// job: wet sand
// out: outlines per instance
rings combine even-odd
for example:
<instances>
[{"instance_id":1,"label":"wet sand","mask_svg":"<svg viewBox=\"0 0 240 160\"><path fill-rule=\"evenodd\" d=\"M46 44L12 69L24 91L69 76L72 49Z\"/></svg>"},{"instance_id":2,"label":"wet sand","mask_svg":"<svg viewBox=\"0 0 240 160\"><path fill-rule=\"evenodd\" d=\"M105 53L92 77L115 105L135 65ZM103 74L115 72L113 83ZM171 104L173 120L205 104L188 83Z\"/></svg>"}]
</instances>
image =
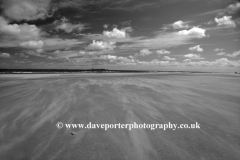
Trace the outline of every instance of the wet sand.
<instances>
[{"instance_id":1,"label":"wet sand","mask_svg":"<svg viewBox=\"0 0 240 160\"><path fill-rule=\"evenodd\" d=\"M184 74L180 73L172 74L149 74L73 74L38 76L30 75L10 76L0 75L0 160L39 160L48 159L52 160L69 159L123 160L146 160L150 159L159 160L175 159L180 160L224 160L228 159L235 160L240 160L240 77L232 74ZM90 122L100 124L131 123L135 122L139 124L148 123L148 124L163 123L189 124L199 122L201 129L169 129L165 130L159 129L154 130L144 129L110 129L106 131L102 129L57 129L56 122L71 123L81 123L86 124Z\"/></svg>"}]
</instances>

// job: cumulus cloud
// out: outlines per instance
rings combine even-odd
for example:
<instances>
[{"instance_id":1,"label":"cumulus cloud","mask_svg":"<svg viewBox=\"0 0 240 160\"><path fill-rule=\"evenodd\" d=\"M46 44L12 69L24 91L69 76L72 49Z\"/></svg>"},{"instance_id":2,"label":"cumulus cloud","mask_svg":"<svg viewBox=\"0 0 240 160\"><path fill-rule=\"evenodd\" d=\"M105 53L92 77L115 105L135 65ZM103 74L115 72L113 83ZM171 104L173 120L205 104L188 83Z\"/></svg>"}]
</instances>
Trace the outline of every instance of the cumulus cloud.
<instances>
[{"instance_id":1,"label":"cumulus cloud","mask_svg":"<svg viewBox=\"0 0 240 160\"><path fill-rule=\"evenodd\" d=\"M48 0L35 1L29 0L3 0L3 14L10 19L13 20L19 21L24 20L31 20L44 19L49 16L48 13L48 9L50 1Z\"/></svg>"},{"instance_id":2,"label":"cumulus cloud","mask_svg":"<svg viewBox=\"0 0 240 160\"><path fill-rule=\"evenodd\" d=\"M140 51L139 56L146 56L152 54L152 52L148 49L143 49L141 50Z\"/></svg>"},{"instance_id":3,"label":"cumulus cloud","mask_svg":"<svg viewBox=\"0 0 240 160\"><path fill-rule=\"evenodd\" d=\"M130 27L126 27L128 28L124 28L120 30L116 28L112 28L114 29L111 31L103 31L103 35L109 38L115 38L119 39L124 38L130 37L129 36L128 32L131 32L132 30L132 28Z\"/></svg>"},{"instance_id":4,"label":"cumulus cloud","mask_svg":"<svg viewBox=\"0 0 240 160\"><path fill-rule=\"evenodd\" d=\"M20 43L19 46L23 47L24 48L40 49L44 46L44 42L40 40L38 41L29 41Z\"/></svg>"},{"instance_id":5,"label":"cumulus cloud","mask_svg":"<svg viewBox=\"0 0 240 160\"><path fill-rule=\"evenodd\" d=\"M187 23L180 20L175 22L172 24L172 25L174 29L180 29L189 28L188 24L185 24Z\"/></svg>"},{"instance_id":6,"label":"cumulus cloud","mask_svg":"<svg viewBox=\"0 0 240 160\"><path fill-rule=\"evenodd\" d=\"M11 57L9 53L0 53L0 57L3 58L10 58Z\"/></svg>"},{"instance_id":7,"label":"cumulus cloud","mask_svg":"<svg viewBox=\"0 0 240 160\"><path fill-rule=\"evenodd\" d=\"M100 57L101 59L112 60L116 60L117 58L117 56L113 55L101 55Z\"/></svg>"},{"instance_id":8,"label":"cumulus cloud","mask_svg":"<svg viewBox=\"0 0 240 160\"><path fill-rule=\"evenodd\" d=\"M142 57L149 55L153 53L153 52L148 49L142 49L141 51L140 49L140 53L135 53L133 57L144 56Z\"/></svg>"},{"instance_id":9,"label":"cumulus cloud","mask_svg":"<svg viewBox=\"0 0 240 160\"><path fill-rule=\"evenodd\" d=\"M191 54L187 54L183 56L189 59L204 59L203 56L202 58L200 54L196 54L190 53Z\"/></svg>"},{"instance_id":10,"label":"cumulus cloud","mask_svg":"<svg viewBox=\"0 0 240 160\"><path fill-rule=\"evenodd\" d=\"M235 66L240 66L240 61L231 61L226 58L220 58L222 59L217 59L214 61L197 61L199 62L186 61L184 62L188 65L195 66L202 66L217 67L224 67L233 66L237 67Z\"/></svg>"},{"instance_id":11,"label":"cumulus cloud","mask_svg":"<svg viewBox=\"0 0 240 160\"><path fill-rule=\"evenodd\" d=\"M40 29L38 29L35 25L31 25L24 23L26 24L17 25L19 24L8 24L8 22L2 17L0 17L0 34L9 38L9 37L18 39L22 40L26 40L37 39L40 37Z\"/></svg>"},{"instance_id":12,"label":"cumulus cloud","mask_svg":"<svg viewBox=\"0 0 240 160\"><path fill-rule=\"evenodd\" d=\"M93 40L93 41L92 43L88 45L86 49L91 50L115 50L113 49L117 46L115 46L116 42L111 42L97 41Z\"/></svg>"},{"instance_id":13,"label":"cumulus cloud","mask_svg":"<svg viewBox=\"0 0 240 160\"><path fill-rule=\"evenodd\" d=\"M213 61L192 61L192 59L186 59L181 63L182 62L177 62L175 61L171 58L170 57L165 59L164 61L161 61L157 59L155 59L151 61L142 61L138 60L128 57L120 57L113 55L103 55L99 57L99 59L108 60L110 61L108 62L113 62L118 65L141 65L166 66L185 67L189 66L200 67L223 67L240 66L240 60L238 61L233 61L229 60L226 58L217 59Z\"/></svg>"},{"instance_id":14,"label":"cumulus cloud","mask_svg":"<svg viewBox=\"0 0 240 160\"><path fill-rule=\"evenodd\" d=\"M157 60L159 59L155 59L151 61L137 61L138 64L145 65L158 65L165 66L169 66L173 64L175 64L175 62L163 61Z\"/></svg>"},{"instance_id":15,"label":"cumulus cloud","mask_svg":"<svg viewBox=\"0 0 240 160\"><path fill-rule=\"evenodd\" d=\"M183 30L178 32L179 35L187 36L195 38L202 38L206 36L205 33L206 30L198 27L194 27L189 30Z\"/></svg>"},{"instance_id":16,"label":"cumulus cloud","mask_svg":"<svg viewBox=\"0 0 240 160\"><path fill-rule=\"evenodd\" d=\"M105 24L104 23L103 28L107 29L109 25L110 24Z\"/></svg>"},{"instance_id":17,"label":"cumulus cloud","mask_svg":"<svg viewBox=\"0 0 240 160\"><path fill-rule=\"evenodd\" d=\"M107 41L111 41L123 43L134 42L139 39L141 38L139 37L135 37L133 38L128 34L133 31L131 27L125 27L127 28L119 29L115 28L111 31L103 31L103 33L101 34L83 34L85 39L94 40ZM123 48L122 49L130 45L128 44L124 44L119 48Z\"/></svg>"},{"instance_id":18,"label":"cumulus cloud","mask_svg":"<svg viewBox=\"0 0 240 160\"><path fill-rule=\"evenodd\" d=\"M192 51L203 52L203 49L199 46L201 45L196 45L198 46L191 47L188 49Z\"/></svg>"},{"instance_id":19,"label":"cumulus cloud","mask_svg":"<svg viewBox=\"0 0 240 160\"><path fill-rule=\"evenodd\" d=\"M239 9L240 11L240 2L235 2L237 3L231 4L226 8L227 12L231 14L236 13Z\"/></svg>"},{"instance_id":20,"label":"cumulus cloud","mask_svg":"<svg viewBox=\"0 0 240 160\"><path fill-rule=\"evenodd\" d=\"M231 61L226 58L220 58L222 59L218 59L213 62L212 61L212 65L223 66L240 66L240 62L239 64L240 61Z\"/></svg>"},{"instance_id":21,"label":"cumulus cloud","mask_svg":"<svg viewBox=\"0 0 240 160\"><path fill-rule=\"evenodd\" d=\"M62 30L68 33L70 33L74 31L81 31L85 28L83 24L73 24L70 22L69 21L67 18L64 17L60 20L62 21L56 21L53 23L57 24L56 29L57 31Z\"/></svg>"},{"instance_id":22,"label":"cumulus cloud","mask_svg":"<svg viewBox=\"0 0 240 160\"><path fill-rule=\"evenodd\" d=\"M217 59L213 61L193 61L190 59L184 59L182 63L174 61L169 60L161 61L157 60L159 59L155 59L151 61L143 61L135 60L136 63L130 63L128 64L134 65L138 64L139 65L152 65L167 66L184 67L190 66L199 67L227 67L236 66L234 67L240 66L240 61L233 61L229 60L226 58L220 58L222 59Z\"/></svg>"},{"instance_id":23,"label":"cumulus cloud","mask_svg":"<svg viewBox=\"0 0 240 160\"><path fill-rule=\"evenodd\" d=\"M240 55L240 49L239 51L235 51L231 54L227 54L226 56L233 57L239 57Z\"/></svg>"},{"instance_id":24,"label":"cumulus cloud","mask_svg":"<svg viewBox=\"0 0 240 160\"><path fill-rule=\"evenodd\" d=\"M164 56L163 59L168 61L172 61L176 60L176 58L172 58L168 56Z\"/></svg>"},{"instance_id":25,"label":"cumulus cloud","mask_svg":"<svg viewBox=\"0 0 240 160\"><path fill-rule=\"evenodd\" d=\"M216 18L214 19L217 24L217 26L219 26L229 28L235 28L236 27L236 23L231 19L233 17L231 16L222 16L224 17L217 19L219 18Z\"/></svg>"},{"instance_id":26,"label":"cumulus cloud","mask_svg":"<svg viewBox=\"0 0 240 160\"><path fill-rule=\"evenodd\" d=\"M156 53L160 55L165 54L170 54L170 51L168 51L164 49L159 49L161 50L157 50Z\"/></svg>"},{"instance_id":27,"label":"cumulus cloud","mask_svg":"<svg viewBox=\"0 0 240 160\"><path fill-rule=\"evenodd\" d=\"M222 52L221 52L216 55L222 56L226 56L231 57L233 58L238 57L240 56L240 49L239 51L235 51L231 54L226 54L228 53Z\"/></svg>"},{"instance_id":28,"label":"cumulus cloud","mask_svg":"<svg viewBox=\"0 0 240 160\"><path fill-rule=\"evenodd\" d=\"M145 36L130 38L126 38L116 39L118 38L111 39L112 41L124 43L123 42L126 44L120 46L119 49L126 50L130 50L137 49L141 50L143 48L153 49L156 50L164 48L169 48L174 46L178 46L192 43L192 39L205 37L205 31L204 29L203 33L194 33L193 31L189 31L191 32L187 34L180 34L177 32L162 32L164 31L159 32L155 32L155 36ZM102 35L96 34L91 34L93 35L88 35L87 34L86 39L99 40L103 41L107 41L110 39L107 37Z\"/></svg>"},{"instance_id":29,"label":"cumulus cloud","mask_svg":"<svg viewBox=\"0 0 240 160\"><path fill-rule=\"evenodd\" d=\"M125 65L128 64L135 64L135 60L134 59L120 56L110 55L102 55L98 58L105 60L110 60L110 62L114 62L121 65L122 63L122 65L125 64Z\"/></svg>"},{"instance_id":30,"label":"cumulus cloud","mask_svg":"<svg viewBox=\"0 0 240 160\"><path fill-rule=\"evenodd\" d=\"M127 36L125 31L121 30L119 30L116 28L114 28L113 31L103 31L103 35L110 38L126 38L126 36Z\"/></svg>"}]
</instances>

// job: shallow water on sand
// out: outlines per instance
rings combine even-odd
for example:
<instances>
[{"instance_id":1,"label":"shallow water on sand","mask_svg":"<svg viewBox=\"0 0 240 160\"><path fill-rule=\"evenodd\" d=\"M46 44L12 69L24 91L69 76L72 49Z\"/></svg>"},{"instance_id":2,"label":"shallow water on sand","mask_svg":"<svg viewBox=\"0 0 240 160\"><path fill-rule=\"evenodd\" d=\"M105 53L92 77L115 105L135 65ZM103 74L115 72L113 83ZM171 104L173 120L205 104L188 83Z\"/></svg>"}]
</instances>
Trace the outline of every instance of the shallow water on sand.
<instances>
[{"instance_id":1,"label":"shallow water on sand","mask_svg":"<svg viewBox=\"0 0 240 160\"><path fill-rule=\"evenodd\" d=\"M218 160L235 159L240 159L240 77L234 76L196 74L158 75L148 75L100 77L86 77L66 75L49 78L38 77L33 79L0 78L0 159L5 160L66 159L99 159L108 160L127 159L132 160L163 159L190 160L197 159L203 160L214 159ZM165 130L159 129L154 130L144 129L110 129L106 131L102 129L56 129L56 122L71 123L81 123L86 124L90 122L101 124L130 123L147 124L164 123L189 124L199 122L201 129L169 129ZM76 135L70 135L71 131Z\"/></svg>"}]
</instances>

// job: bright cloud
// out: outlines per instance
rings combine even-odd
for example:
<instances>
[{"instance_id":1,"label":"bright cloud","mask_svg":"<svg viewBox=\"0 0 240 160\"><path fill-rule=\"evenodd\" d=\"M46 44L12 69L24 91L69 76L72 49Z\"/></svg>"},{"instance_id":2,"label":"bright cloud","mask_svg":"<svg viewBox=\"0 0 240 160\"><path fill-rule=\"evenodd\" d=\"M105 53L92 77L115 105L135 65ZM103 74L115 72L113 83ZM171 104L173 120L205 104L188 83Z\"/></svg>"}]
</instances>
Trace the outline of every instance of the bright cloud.
<instances>
[{"instance_id":1,"label":"bright cloud","mask_svg":"<svg viewBox=\"0 0 240 160\"><path fill-rule=\"evenodd\" d=\"M228 28L235 28L236 27L236 23L231 19L233 17L231 16L224 16L224 17L217 19L219 18L215 18L215 22L217 23L217 26L220 26Z\"/></svg>"},{"instance_id":2,"label":"bright cloud","mask_svg":"<svg viewBox=\"0 0 240 160\"><path fill-rule=\"evenodd\" d=\"M190 27L186 24L187 23L180 20L175 22L172 24L172 25L174 29L181 29L188 28Z\"/></svg>"},{"instance_id":3,"label":"bright cloud","mask_svg":"<svg viewBox=\"0 0 240 160\"><path fill-rule=\"evenodd\" d=\"M119 30L116 28L114 28L113 31L103 31L103 35L110 38L126 38L126 36L127 36L125 31L123 30Z\"/></svg>"},{"instance_id":4,"label":"bright cloud","mask_svg":"<svg viewBox=\"0 0 240 160\"><path fill-rule=\"evenodd\" d=\"M110 60L115 60L119 57L112 55L101 55L100 57L101 59Z\"/></svg>"},{"instance_id":5,"label":"bright cloud","mask_svg":"<svg viewBox=\"0 0 240 160\"><path fill-rule=\"evenodd\" d=\"M0 57L3 58L10 58L11 57L9 53L0 53Z\"/></svg>"},{"instance_id":6,"label":"bright cloud","mask_svg":"<svg viewBox=\"0 0 240 160\"><path fill-rule=\"evenodd\" d=\"M240 61L231 61L226 58L220 58L222 59L218 59L211 63L214 65L221 66L240 66Z\"/></svg>"},{"instance_id":7,"label":"bright cloud","mask_svg":"<svg viewBox=\"0 0 240 160\"><path fill-rule=\"evenodd\" d=\"M165 54L170 54L170 51L168 51L164 49L159 49L161 50L157 50L156 53L160 55Z\"/></svg>"},{"instance_id":8,"label":"bright cloud","mask_svg":"<svg viewBox=\"0 0 240 160\"><path fill-rule=\"evenodd\" d=\"M142 56L146 56L152 54L152 52L148 49L142 49L141 51L140 49L140 54L138 55Z\"/></svg>"},{"instance_id":9,"label":"bright cloud","mask_svg":"<svg viewBox=\"0 0 240 160\"><path fill-rule=\"evenodd\" d=\"M176 58L172 58L168 56L164 56L163 59L168 61L172 61L176 60Z\"/></svg>"},{"instance_id":10,"label":"bright cloud","mask_svg":"<svg viewBox=\"0 0 240 160\"><path fill-rule=\"evenodd\" d=\"M43 47L44 46L44 42L40 40L38 41L29 41L20 43L19 46L26 48L30 48L39 49Z\"/></svg>"},{"instance_id":11,"label":"bright cloud","mask_svg":"<svg viewBox=\"0 0 240 160\"><path fill-rule=\"evenodd\" d=\"M195 38L202 38L206 36L205 33L206 30L198 27L194 27L189 30L183 30L178 32L179 35L187 36Z\"/></svg>"},{"instance_id":12,"label":"bright cloud","mask_svg":"<svg viewBox=\"0 0 240 160\"><path fill-rule=\"evenodd\" d=\"M201 45L196 45L198 46L191 47L188 49L192 51L203 52L203 49L199 46Z\"/></svg>"},{"instance_id":13,"label":"bright cloud","mask_svg":"<svg viewBox=\"0 0 240 160\"><path fill-rule=\"evenodd\" d=\"M142 49L141 51L140 49L140 53L135 53L133 57L144 56L142 57L149 55L153 53L153 52L148 49Z\"/></svg>"},{"instance_id":14,"label":"bright cloud","mask_svg":"<svg viewBox=\"0 0 240 160\"><path fill-rule=\"evenodd\" d=\"M187 54L183 56L189 59L204 59L203 56L202 58L200 54L196 54L190 53L191 54Z\"/></svg>"},{"instance_id":15,"label":"bright cloud","mask_svg":"<svg viewBox=\"0 0 240 160\"><path fill-rule=\"evenodd\" d=\"M93 40L93 42L87 46L87 49L90 50L115 50L113 49L117 46L115 46L116 42L109 42L97 41Z\"/></svg>"},{"instance_id":16,"label":"bright cloud","mask_svg":"<svg viewBox=\"0 0 240 160\"><path fill-rule=\"evenodd\" d=\"M103 31L103 35L109 38L116 38L118 39L130 37L129 36L127 32L130 32L132 30L131 27L128 27L120 30L116 28L115 28L111 31Z\"/></svg>"},{"instance_id":17,"label":"bright cloud","mask_svg":"<svg viewBox=\"0 0 240 160\"><path fill-rule=\"evenodd\" d=\"M102 55L98 58L105 60L110 60L110 62L113 62L118 64L121 65L126 64L124 65L129 64L133 64L133 65L135 64L135 60L130 58L120 56L110 55Z\"/></svg>"},{"instance_id":18,"label":"bright cloud","mask_svg":"<svg viewBox=\"0 0 240 160\"><path fill-rule=\"evenodd\" d=\"M0 34L7 37L10 37L22 40L26 40L37 39L40 37L40 31L35 25L31 25L24 23L26 24L17 25L19 24L8 24L8 22L2 17L0 17Z\"/></svg>"}]
</instances>

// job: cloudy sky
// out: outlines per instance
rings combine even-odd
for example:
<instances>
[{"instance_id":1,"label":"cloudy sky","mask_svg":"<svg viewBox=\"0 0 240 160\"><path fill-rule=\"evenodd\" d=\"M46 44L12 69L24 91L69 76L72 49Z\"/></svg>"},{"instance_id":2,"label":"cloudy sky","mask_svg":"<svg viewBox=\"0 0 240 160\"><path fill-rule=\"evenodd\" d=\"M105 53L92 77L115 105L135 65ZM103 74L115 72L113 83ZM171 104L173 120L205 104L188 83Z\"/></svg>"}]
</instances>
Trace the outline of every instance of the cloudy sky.
<instances>
[{"instance_id":1,"label":"cloudy sky","mask_svg":"<svg viewBox=\"0 0 240 160\"><path fill-rule=\"evenodd\" d=\"M235 0L67 0L0 0L0 68L71 68L76 69L99 68L111 69L170 70L222 71L240 71L240 2Z\"/></svg>"}]
</instances>

